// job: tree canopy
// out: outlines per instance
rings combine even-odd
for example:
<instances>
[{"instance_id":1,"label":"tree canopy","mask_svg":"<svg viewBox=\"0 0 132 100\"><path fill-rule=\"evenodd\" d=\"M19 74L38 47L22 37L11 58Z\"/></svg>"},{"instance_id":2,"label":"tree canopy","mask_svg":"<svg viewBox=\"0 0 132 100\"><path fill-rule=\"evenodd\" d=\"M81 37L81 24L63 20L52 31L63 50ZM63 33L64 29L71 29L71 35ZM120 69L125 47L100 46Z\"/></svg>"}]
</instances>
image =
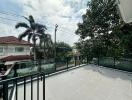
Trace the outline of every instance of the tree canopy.
<instances>
[{"instance_id":1,"label":"tree canopy","mask_svg":"<svg viewBox=\"0 0 132 100\"><path fill-rule=\"evenodd\" d=\"M115 0L92 0L86 5L88 6L86 12L82 17L82 20L84 20L80 23L78 23L78 28L75 33L76 34L80 36L80 40L77 44L76 42L76 46L81 53L83 54L90 53L94 56L98 56L96 55L103 56L123 56L121 55L129 52L127 51L132 52L131 46L132 48L131 42L132 38L130 37L132 36L131 34L130 27L129 30L127 30L128 28L124 30L124 28L122 30L121 27L123 23L123 22L120 18L119 13L117 9L117 4L116 6ZM128 25L127 25L123 27L128 27L130 26Z\"/></svg>"},{"instance_id":2,"label":"tree canopy","mask_svg":"<svg viewBox=\"0 0 132 100\"><path fill-rule=\"evenodd\" d=\"M56 45L56 54L58 58L67 57L70 51L71 52L72 51L72 47L68 44L64 42L57 42Z\"/></svg>"}]
</instances>

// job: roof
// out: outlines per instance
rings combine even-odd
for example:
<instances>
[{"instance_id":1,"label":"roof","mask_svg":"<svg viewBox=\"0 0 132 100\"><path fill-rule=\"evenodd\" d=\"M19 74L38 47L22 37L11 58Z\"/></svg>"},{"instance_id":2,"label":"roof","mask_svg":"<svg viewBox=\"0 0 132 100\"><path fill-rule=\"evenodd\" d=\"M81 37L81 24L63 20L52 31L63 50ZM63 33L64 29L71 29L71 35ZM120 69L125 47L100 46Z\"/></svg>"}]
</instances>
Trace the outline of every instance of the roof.
<instances>
[{"instance_id":1,"label":"roof","mask_svg":"<svg viewBox=\"0 0 132 100\"><path fill-rule=\"evenodd\" d=\"M4 37L0 37L0 44L9 44L22 45L31 45L31 43L24 40L19 41L18 38L17 38L13 36L8 36Z\"/></svg>"},{"instance_id":2,"label":"roof","mask_svg":"<svg viewBox=\"0 0 132 100\"><path fill-rule=\"evenodd\" d=\"M12 56L3 57L5 58L0 59L2 61L14 61L25 60L29 60L33 58L29 55L19 55L15 56L11 55Z\"/></svg>"}]
</instances>

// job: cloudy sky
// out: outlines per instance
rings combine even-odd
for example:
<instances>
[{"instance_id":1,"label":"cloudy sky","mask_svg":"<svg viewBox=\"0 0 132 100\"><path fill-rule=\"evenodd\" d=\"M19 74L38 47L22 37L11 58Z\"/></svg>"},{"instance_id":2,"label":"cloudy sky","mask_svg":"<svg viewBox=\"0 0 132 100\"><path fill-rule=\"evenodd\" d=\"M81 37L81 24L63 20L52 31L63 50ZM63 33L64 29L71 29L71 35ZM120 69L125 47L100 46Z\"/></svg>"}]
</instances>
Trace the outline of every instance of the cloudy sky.
<instances>
[{"instance_id":1,"label":"cloudy sky","mask_svg":"<svg viewBox=\"0 0 132 100\"><path fill-rule=\"evenodd\" d=\"M57 33L57 41L62 41L72 45L74 44L74 42L78 41L79 37L80 36L75 35L75 31L77 28L77 23L80 22L81 22L81 15L85 13L87 7L86 7L88 0L0 0L0 36L9 36L13 35L17 36L24 30L22 29L16 30L14 27L17 22L21 22L25 21L26 23L26 20L22 17L20 16L24 16L33 15L36 21L39 23L45 24L48 28L47 33L51 34L53 39L54 39L54 30L55 24L57 24L59 25Z\"/></svg>"}]
</instances>

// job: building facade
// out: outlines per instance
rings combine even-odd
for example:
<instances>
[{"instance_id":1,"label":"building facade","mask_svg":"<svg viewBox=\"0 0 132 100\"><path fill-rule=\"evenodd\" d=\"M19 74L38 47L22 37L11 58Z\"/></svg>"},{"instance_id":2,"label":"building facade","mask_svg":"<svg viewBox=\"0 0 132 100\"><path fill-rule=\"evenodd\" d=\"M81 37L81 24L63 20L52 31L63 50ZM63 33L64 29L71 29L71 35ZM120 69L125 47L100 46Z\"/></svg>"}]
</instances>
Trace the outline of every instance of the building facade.
<instances>
[{"instance_id":1,"label":"building facade","mask_svg":"<svg viewBox=\"0 0 132 100\"><path fill-rule=\"evenodd\" d=\"M23 60L27 60L31 59L30 52L30 48L32 44L28 42L23 40L21 41L19 41L16 37L12 36L8 36L6 37L0 37L0 61L3 62L16 61L20 60L18 61Z\"/></svg>"}]
</instances>

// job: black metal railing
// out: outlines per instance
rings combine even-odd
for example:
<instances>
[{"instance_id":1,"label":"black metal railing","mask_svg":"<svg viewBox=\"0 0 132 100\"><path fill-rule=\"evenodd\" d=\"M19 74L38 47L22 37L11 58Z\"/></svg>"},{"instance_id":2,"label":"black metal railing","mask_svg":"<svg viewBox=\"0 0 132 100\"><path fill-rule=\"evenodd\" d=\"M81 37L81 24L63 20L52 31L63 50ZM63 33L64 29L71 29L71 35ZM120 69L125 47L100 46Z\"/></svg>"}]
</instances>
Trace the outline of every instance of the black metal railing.
<instances>
[{"instance_id":1,"label":"black metal railing","mask_svg":"<svg viewBox=\"0 0 132 100\"><path fill-rule=\"evenodd\" d=\"M14 97L14 90L15 92L15 100L19 100L20 99L19 95L20 97L18 90L19 92L19 86L23 86L23 99L21 98L23 100L28 100L26 95L28 91L26 87L27 87L27 84L30 84L31 88L31 95L30 100L32 100L34 99L33 94L34 94L33 91L34 91L33 84L34 82L32 81L36 81L37 83L37 90L35 91L37 94L37 98L35 99L39 100L39 99L41 100L39 96L40 94L40 79L43 80L43 100L45 99L45 75L49 75L63 70L68 71L70 69L72 69L78 67L83 64L87 64L88 62L88 57L86 56L69 56L71 57L61 58L56 58L55 61L55 63L53 59L52 60L48 60L48 63L47 60L28 61L23 61L14 63L14 65L9 69L8 70L4 76L0 76L2 77L2 81L0 81L0 86L3 88L0 91L1 92L2 90L3 97L2 95L3 100L12 100L10 99Z\"/></svg>"},{"instance_id":2,"label":"black metal railing","mask_svg":"<svg viewBox=\"0 0 132 100\"><path fill-rule=\"evenodd\" d=\"M2 91L0 91L4 93L2 95L4 96L0 97L4 99L2 100L12 100L13 97L16 100L29 100L29 98L28 96L30 95L26 95L28 94L26 93L30 91L25 88L28 86L25 86L30 84L31 86L31 94L30 92L31 96L30 94L31 98L30 96L31 99L30 100L33 100L33 94L34 96L33 92L35 91L37 98L37 100L41 100L45 100L45 74L41 72L42 73L38 73L30 75L29 75L18 77L8 79L0 81L0 85L2 86ZM43 96L42 94L41 99L40 98L39 91L40 87L39 85L41 81L42 83L42 87L41 87L43 90ZM32 81L37 81L37 90L38 91L34 90L33 86L34 82ZM18 91L20 87L23 87L23 91L24 90L22 94L22 92L18 92ZM6 77L4 76L3 76L4 78ZM14 92L16 93L13 93Z\"/></svg>"},{"instance_id":3,"label":"black metal railing","mask_svg":"<svg viewBox=\"0 0 132 100\"><path fill-rule=\"evenodd\" d=\"M126 71L132 72L132 59L122 58L107 57L100 57L98 58L93 58L93 60L92 60L94 64L101 66L112 68L121 70Z\"/></svg>"},{"instance_id":4,"label":"black metal railing","mask_svg":"<svg viewBox=\"0 0 132 100\"><path fill-rule=\"evenodd\" d=\"M15 63L14 68L15 69L16 67L16 71L13 72L16 72L17 76L29 75L35 73L39 72L37 71L44 72L45 72L45 75L47 75L58 72L64 70L68 70L73 68L76 67L80 66L82 64L87 64L87 57L85 56L73 56L69 57L61 58L56 58L55 61L51 60L52 61L45 62L46 60L29 61L17 62ZM39 71L38 69L39 67Z\"/></svg>"},{"instance_id":5,"label":"black metal railing","mask_svg":"<svg viewBox=\"0 0 132 100\"><path fill-rule=\"evenodd\" d=\"M47 67L48 68L45 67L44 68L42 63L41 69L44 70L45 74L46 75L47 75L58 72L58 71L67 70L77 67L78 67L83 64L87 64L87 57L85 56L73 56L69 57L61 58L56 58L55 62L52 63L52 65ZM44 65L45 66L45 63Z\"/></svg>"}]
</instances>

